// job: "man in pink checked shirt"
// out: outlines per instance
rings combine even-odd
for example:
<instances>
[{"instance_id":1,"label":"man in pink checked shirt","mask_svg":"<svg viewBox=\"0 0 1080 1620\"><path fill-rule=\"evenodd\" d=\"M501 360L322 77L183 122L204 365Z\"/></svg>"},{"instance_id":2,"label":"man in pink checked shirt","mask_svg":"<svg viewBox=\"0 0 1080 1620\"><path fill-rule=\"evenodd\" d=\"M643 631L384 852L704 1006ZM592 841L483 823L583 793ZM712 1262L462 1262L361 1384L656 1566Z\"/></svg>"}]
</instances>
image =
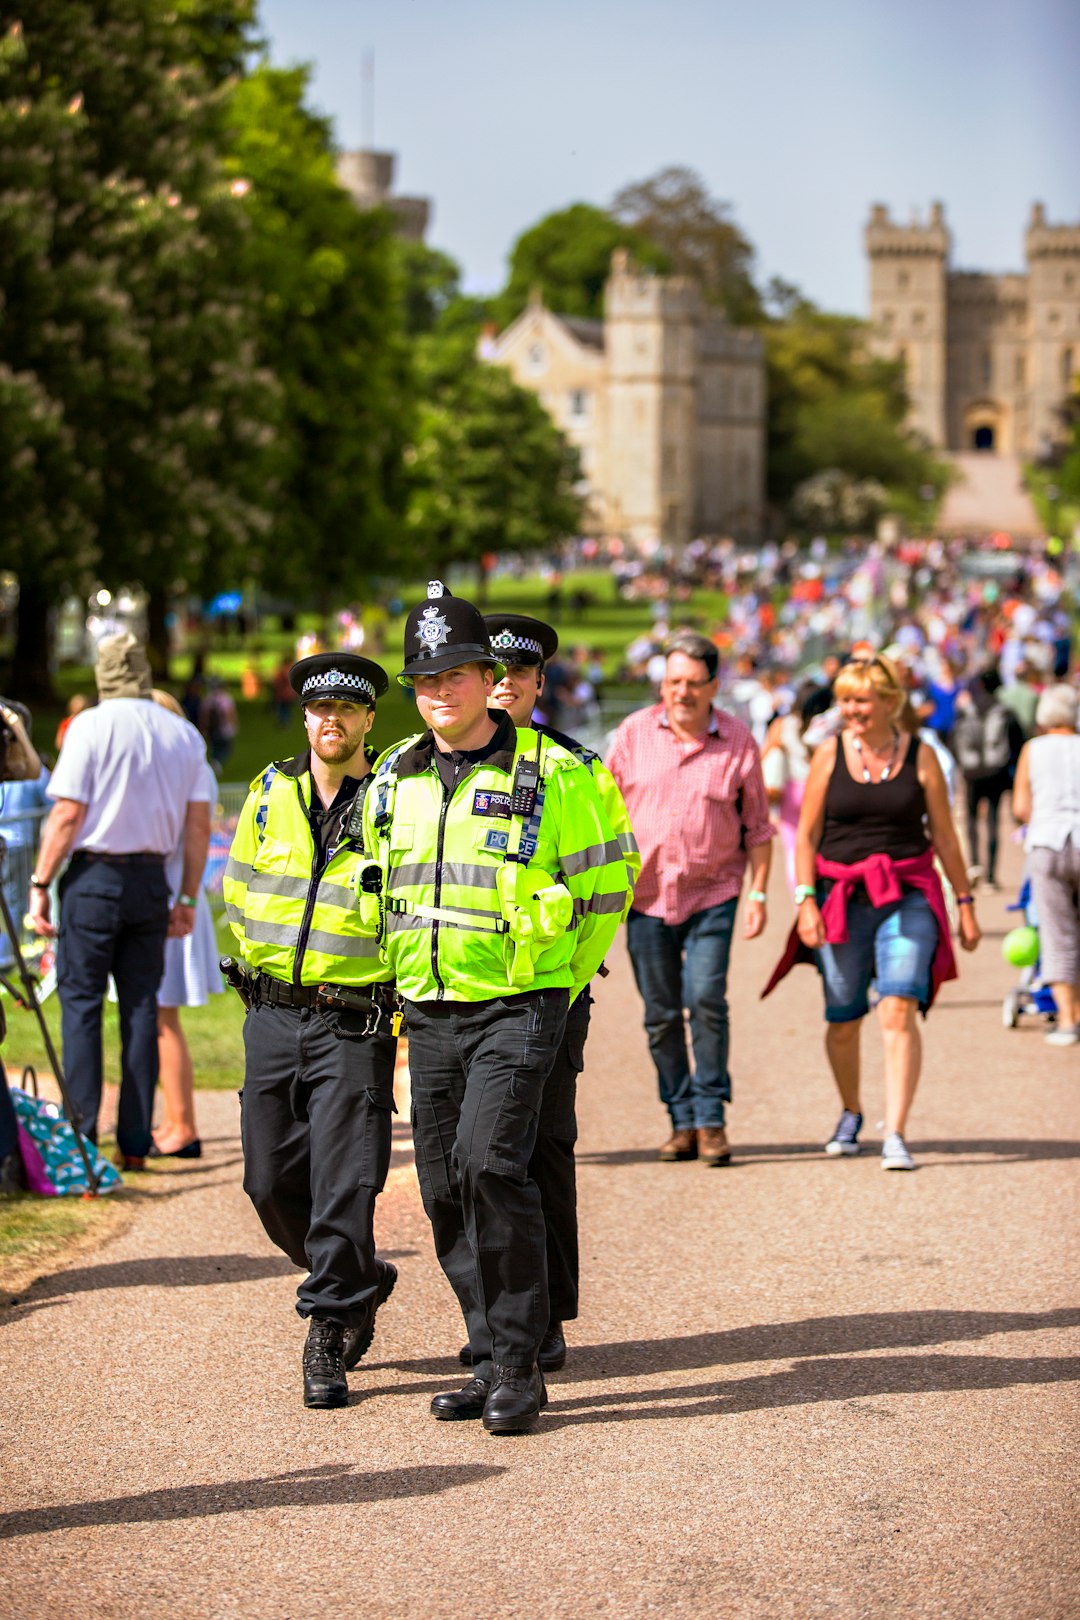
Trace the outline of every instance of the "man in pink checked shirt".
<instances>
[{"instance_id":1,"label":"man in pink checked shirt","mask_svg":"<svg viewBox=\"0 0 1080 1620\"><path fill-rule=\"evenodd\" d=\"M645 1028L673 1133L657 1155L665 1162L699 1159L709 1167L730 1164L731 1152L725 1129L725 1108L731 1099L727 974L738 900L748 862L751 877L743 934L747 940L761 934L766 922L766 893L773 835L758 748L747 725L716 708L718 654L715 646L703 636L682 631L669 644L659 704L633 714L618 728L607 763L625 800L644 863L627 923L628 945L638 988L645 1004ZM694 1066L688 1060L684 1008L688 1010Z\"/></svg>"}]
</instances>

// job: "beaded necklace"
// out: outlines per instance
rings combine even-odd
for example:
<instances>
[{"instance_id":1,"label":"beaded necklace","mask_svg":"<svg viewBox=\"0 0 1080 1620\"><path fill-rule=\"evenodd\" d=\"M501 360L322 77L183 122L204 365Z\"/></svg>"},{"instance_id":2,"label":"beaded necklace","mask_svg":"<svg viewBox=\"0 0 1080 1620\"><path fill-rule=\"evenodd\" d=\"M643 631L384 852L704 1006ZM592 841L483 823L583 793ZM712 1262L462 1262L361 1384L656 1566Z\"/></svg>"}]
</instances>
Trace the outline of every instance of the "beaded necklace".
<instances>
[{"instance_id":1,"label":"beaded necklace","mask_svg":"<svg viewBox=\"0 0 1080 1620\"><path fill-rule=\"evenodd\" d=\"M890 755L878 780L879 784L885 782L889 777L896 760L901 738L900 733L897 729L893 727L892 732L893 743ZM862 740L853 736L851 740L854 750L860 757L863 779L865 783L875 785L868 766L862 759L864 748ZM877 750L870 750L876 754Z\"/></svg>"}]
</instances>

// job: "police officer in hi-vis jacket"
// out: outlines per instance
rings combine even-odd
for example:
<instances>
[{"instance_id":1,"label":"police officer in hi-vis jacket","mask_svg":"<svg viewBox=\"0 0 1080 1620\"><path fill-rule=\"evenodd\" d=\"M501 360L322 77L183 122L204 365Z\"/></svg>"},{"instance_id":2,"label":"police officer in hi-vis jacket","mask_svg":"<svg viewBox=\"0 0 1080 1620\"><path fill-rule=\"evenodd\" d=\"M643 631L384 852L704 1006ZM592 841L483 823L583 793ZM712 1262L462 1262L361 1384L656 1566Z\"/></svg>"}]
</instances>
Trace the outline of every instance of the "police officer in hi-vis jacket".
<instances>
[{"instance_id":1,"label":"police officer in hi-vis jacket","mask_svg":"<svg viewBox=\"0 0 1080 1620\"><path fill-rule=\"evenodd\" d=\"M365 803L365 841L383 866L384 949L406 1007L417 1169L438 1258L462 1306L473 1354L473 1377L460 1389L436 1396L431 1407L437 1419L481 1419L489 1433L513 1433L532 1429L548 1397L536 1357L548 1324L546 1236L539 1189L529 1173L546 1081L564 1037L569 1004L586 988L615 935L627 898L627 867L589 771L570 751L488 709L495 680L503 675L479 610L432 583L428 601L407 617L402 683L412 685L426 731L380 757Z\"/></svg>"},{"instance_id":2,"label":"police officer in hi-vis jacket","mask_svg":"<svg viewBox=\"0 0 1080 1620\"><path fill-rule=\"evenodd\" d=\"M587 989L578 996L569 1010L565 1034L545 1087L530 1173L540 1189L547 1240L549 1321L537 1358L542 1371L559 1370L565 1363L567 1351L563 1325L578 1315L579 1277L575 1150L577 1135L576 1104L577 1077L583 1071L592 997ZM493 651L505 665L505 675L494 687L490 707L507 711L516 727L528 727L573 753L590 772L627 867L627 910L641 862L621 792L598 754L573 738L532 720L533 710L544 689L544 665L558 652L558 635L551 625L527 615L501 612L484 615ZM459 1353L466 1366L472 1362L472 1347L467 1345Z\"/></svg>"},{"instance_id":3,"label":"police officer in hi-vis jacket","mask_svg":"<svg viewBox=\"0 0 1080 1620\"><path fill-rule=\"evenodd\" d=\"M224 898L243 967L229 973L249 1008L244 1023L245 1080L241 1098L244 1186L270 1239L307 1273L298 1290L297 1312L310 1323L303 1354L304 1404L310 1407L340 1407L348 1403L347 1373L372 1343L376 1311L395 1287L396 1268L375 1256L372 1214L389 1169L395 1052L391 975L379 952L380 872L362 843L362 810L372 774L364 745L388 678L377 664L353 654L337 652L302 659L289 674L302 706L309 748L291 760L271 765L253 783L239 819L224 879Z\"/></svg>"}]
</instances>

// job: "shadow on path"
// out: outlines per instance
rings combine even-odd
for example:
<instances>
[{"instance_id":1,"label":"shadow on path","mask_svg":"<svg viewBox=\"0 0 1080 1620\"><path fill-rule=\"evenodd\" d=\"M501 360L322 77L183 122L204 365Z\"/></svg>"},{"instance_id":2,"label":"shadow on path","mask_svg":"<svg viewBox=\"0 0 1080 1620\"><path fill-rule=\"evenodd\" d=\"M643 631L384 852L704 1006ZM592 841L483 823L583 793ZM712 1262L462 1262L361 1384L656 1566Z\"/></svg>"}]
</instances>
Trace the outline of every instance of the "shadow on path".
<instances>
[{"instance_id":1,"label":"shadow on path","mask_svg":"<svg viewBox=\"0 0 1080 1620\"><path fill-rule=\"evenodd\" d=\"M554 1380L558 1385L609 1378L635 1378L657 1373L759 1361L781 1361L966 1341L1009 1332L1029 1332L1080 1327L1080 1308L1065 1307L1039 1312L973 1311L914 1311L811 1318L787 1323L767 1324L665 1339L634 1340L579 1346L571 1341L568 1365ZM448 1357L389 1363L365 1363L369 1370L393 1368L434 1375L446 1370L452 1359Z\"/></svg>"},{"instance_id":2,"label":"shadow on path","mask_svg":"<svg viewBox=\"0 0 1080 1620\"><path fill-rule=\"evenodd\" d=\"M543 1425L553 1429L585 1423L675 1419L716 1416L781 1407L854 1401L868 1397L955 1392L1080 1381L1080 1358L1018 1358L937 1354L926 1356L874 1356L856 1359L807 1360L793 1369L720 1383L651 1391L633 1391L558 1401Z\"/></svg>"},{"instance_id":3,"label":"shadow on path","mask_svg":"<svg viewBox=\"0 0 1080 1620\"><path fill-rule=\"evenodd\" d=\"M486 1481L507 1472L503 1466L472 1464L407 1468L357 1473L350 1464L331 1464L267 1477L160 1489L127 1496L25 1509L0 1516L0 1539L95 1526L205 1518L231 1512L261 1512L272 1508L350 1506L399 1498L420 1497Z\"/></svg>"},{"instance_id":4,"label":"shadow on path","mask_svg":"<svg viewBox=\"0 0 1080 1620\"><path fill-rule=\"evenodd\" d=\"M1057 1139L980 1139L922 1140L909 1138L909 1145L916 1154L934 1154L969 1166L973 1162L1008 1163L1080 1158L1080 1141ZM826 1162L822 1143L788 1143L754 1144L735 1141L732 1148L735 1161L724 1169L738 1169L744 1161L776 1162L797 1161L811 1156ZM578 1167L613 1167L658 1163L656 1148L578 1152ZM862 1158L876 1160L875 1143L868 1143ZM675 1173L687 1170L683 1164L663 1167ZM942 1168L923 1164L920 1169Z\"/></svg>"}]
</instances>

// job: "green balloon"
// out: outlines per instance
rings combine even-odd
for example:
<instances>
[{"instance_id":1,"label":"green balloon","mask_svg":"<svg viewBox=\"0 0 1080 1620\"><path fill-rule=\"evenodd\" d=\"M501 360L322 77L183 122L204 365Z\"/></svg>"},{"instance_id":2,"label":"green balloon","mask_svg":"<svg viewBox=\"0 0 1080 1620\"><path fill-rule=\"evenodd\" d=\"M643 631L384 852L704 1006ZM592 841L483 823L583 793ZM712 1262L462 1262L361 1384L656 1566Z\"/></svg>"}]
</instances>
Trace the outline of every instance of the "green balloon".
<instances>
[{"instance_id":1,"label":"green balloon","mask_svg":"<svg viewBox=\"0 0 1080 1620\"><path fill-rule=\"evenodd\" d=\"M1002 942L1002 953L1005 960L1015 967L1022 968L1034 965L1039 957L1039 935L1037 929L1031 926L1021 926L1008 931Z\"/></svg>"}]
</instances>

